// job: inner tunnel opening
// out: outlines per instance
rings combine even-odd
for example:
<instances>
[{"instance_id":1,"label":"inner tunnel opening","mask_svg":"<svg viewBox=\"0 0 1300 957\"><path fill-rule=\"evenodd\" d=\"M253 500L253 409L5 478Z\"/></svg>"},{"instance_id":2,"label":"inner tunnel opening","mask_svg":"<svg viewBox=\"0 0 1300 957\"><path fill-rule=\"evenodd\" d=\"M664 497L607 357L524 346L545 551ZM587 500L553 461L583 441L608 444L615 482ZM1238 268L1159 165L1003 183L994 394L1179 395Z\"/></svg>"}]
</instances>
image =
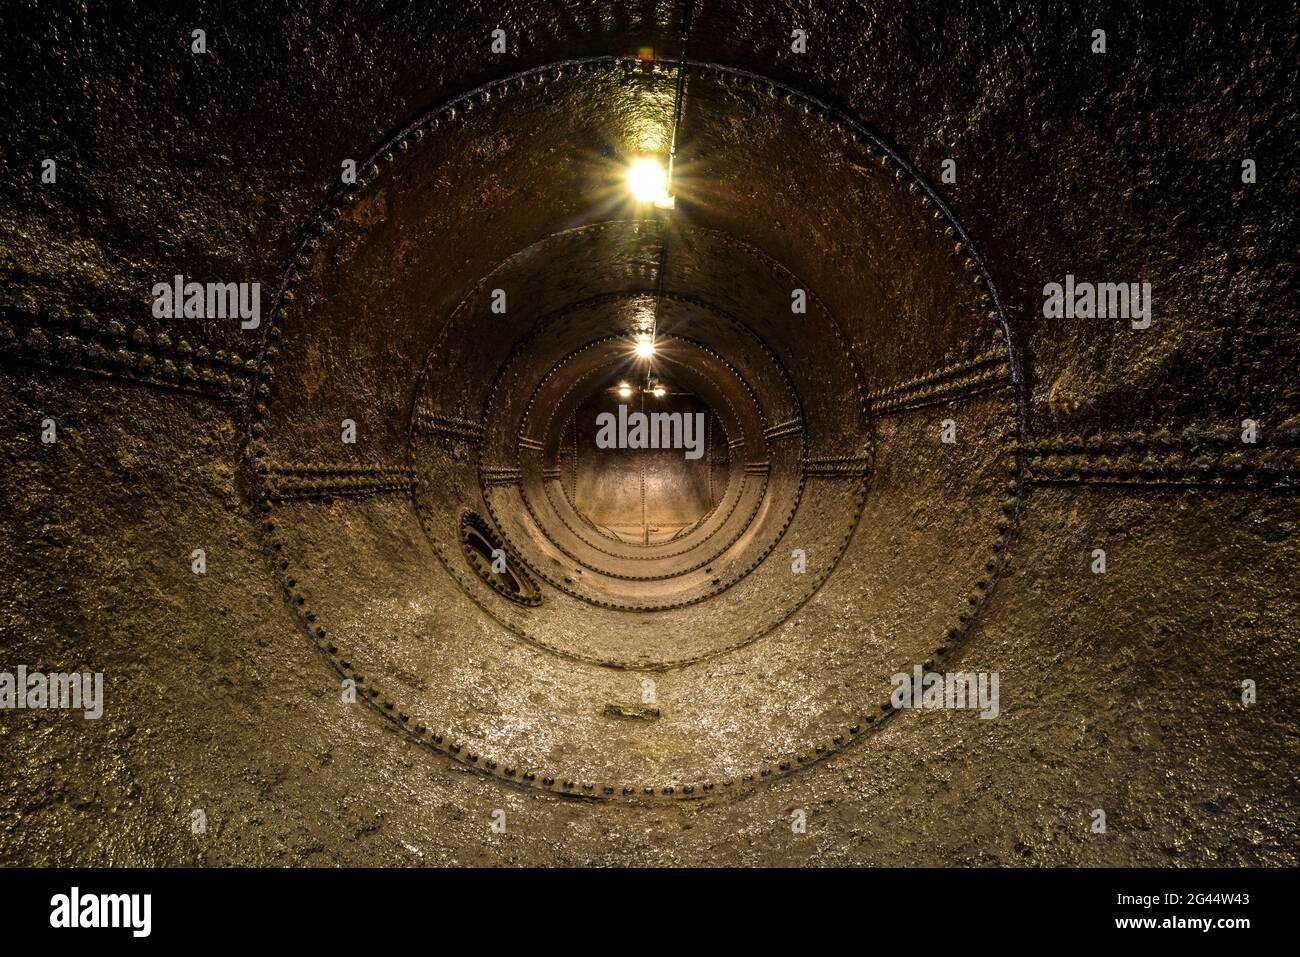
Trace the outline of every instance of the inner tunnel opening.
<instances>
[{"instance_id":1,"label":"inner tunnel opening","mask_svg":"<svg viewBox=\"0 0 1300 957\"><path fill-rule=\"evenodd\" d=\"M597 390L579 407L565 427L558 458L562 487L577 513L598 530L624 543L650 545L675 539L714 509L722 492L728 465L726 433L716 415L697 395L676 390L656 379L653 385L632 389L623 378Z\"/></svg>"}]
</instances>

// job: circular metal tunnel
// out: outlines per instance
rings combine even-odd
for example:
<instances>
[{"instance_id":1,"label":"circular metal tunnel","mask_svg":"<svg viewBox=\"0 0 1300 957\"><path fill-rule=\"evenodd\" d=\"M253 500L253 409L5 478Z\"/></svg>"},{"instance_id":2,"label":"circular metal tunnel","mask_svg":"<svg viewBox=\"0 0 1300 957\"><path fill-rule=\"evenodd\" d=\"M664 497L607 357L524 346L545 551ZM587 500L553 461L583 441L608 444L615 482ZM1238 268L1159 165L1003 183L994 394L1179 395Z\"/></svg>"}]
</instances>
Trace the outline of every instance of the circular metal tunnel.
<instances>
[{"instance_id":1,"label":"circular metal tunnel","mask_svg":"<svg viewBox=\"0 0 1300 957\"><path fill-rule=\"evenodd\" d=\"M0 217L0 394L14 433L3 449L6 668L104 672L102 720L46 711L0 715L0 861L79 864L834 864L1295 864L1294 597L1300 434L1293 299L1296 171L1282 160L1297 129L1293 39L1256 10L1227 27L1193 16L962 4L942 12L871 5L702 3L683 67L679 5L570 2L524 10L486 3L430 20L389 4L322 15L300 7L124 18L98 10L0 35L6 141ZM1041 289L1067 276L1153 283L1152 325L1044 319ZM895 676L916 670L1000 674L1000 715L894 707ZM174 278L260 284L259 320L160 318L146 293ZM669 209L636 200L628 168L671 147L678 79L685 87ZM656 442L608 444L599 430L637 413ZM1098 61L1081 38L1096 15L1117 51ZM1260 162L1257 189L1238 182L1243 156ZM1112 823L1103 841L1087 825L1099 807ZM207 53L188 52L193 26L207 28ZM58 181L41 182L42 158L57 160Z\"/></svg>"},{"instance_id":2,"label":"circular metal tunnel","mask_svg":"<svg viewBox=\"0 0 1300 957\"><path fill-rule=\"evenodd\" d=\"M549 790L619 797L693 795L793 772L847 746L883 717L895 672L943 658L966 633L992 587L1017 514L1019 409L1007 329L971 241L934 191L899 154L846 115L768 78L707 65L688 67L690 139L678 158L677 208L668 216L628 196L625 169L669 138L675 64L602 57L538 68L487 86L425 114L372 155L354 188L340 188L312 222L269 321L250 451L267 499L266 536L295 609L334 667L420 741L479 770ZM681 447L603 456L593 441L595 410L621 384L637 383L632 411L658 407L640 386L649 371L716 423L713 444L692 469ZM300 493L302 478L280 464L310 460L338 443L336 421L349 416L366 436L366 462L409 476L411 496L359 502L342 513ZM933 405L958 393L968 452L936 454ZM464 551L465 528L480 528L499 556L498 571ZM638 360L632 346L647 310L657 311L657 354ZM949 518L916 527L917 504L941 493L953 500ZM705 485L704 503L678 514L687 490ZM472 198L495 196L488 223ZM738 720L738 700L765 702ZM872 411L901 406L886 427ZM865 608L887 611L862 630Z\"/></svg>"}]
</instances>

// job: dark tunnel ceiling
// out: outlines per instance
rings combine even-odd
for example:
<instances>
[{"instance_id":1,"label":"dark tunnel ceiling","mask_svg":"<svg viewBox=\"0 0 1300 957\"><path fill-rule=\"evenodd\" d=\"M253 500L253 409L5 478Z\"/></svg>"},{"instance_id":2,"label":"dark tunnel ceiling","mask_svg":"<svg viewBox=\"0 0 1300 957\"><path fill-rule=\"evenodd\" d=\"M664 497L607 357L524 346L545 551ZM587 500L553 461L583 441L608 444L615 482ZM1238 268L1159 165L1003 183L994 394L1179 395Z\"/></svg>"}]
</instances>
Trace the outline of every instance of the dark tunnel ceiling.
<instances>
[{"instance_id":1,"label":"dark tunnel ceiling","mask_svg":"<svg viewBox=\"0 0 1300 957\"><path fill-rule=\"evenodd\" d=\"M274 508L270 541L312 617L304 622L344 676L362 675L365 692L438 749L504 778L541 767L532 784L557 790L583 781L604 794L707 788L784 773L844 746L874 722L898 667L943 655L965 632L990 592L1016 512L1018 409L1006 329L989 280L955 218L901 156L848 117L766 78L703 65L689 70L689 139L679 156L676 211L658 216L629 200L623 174L637 155L662 151L670 126L673 67L606 58L533 70L437 108L378 150L355 188L341 187L313 223L267 329L269 375L255 416L253 454L273 499L283 464L337 455L337 421L348 416L416 479L415 510L397 503L374 505L363 528L314 502L288 501ZM712 510L679 537L653 544L616 542L583 519L564 491L560 439L573 414L627 361L638 319L653 307L662 244L667 243L655 369L700 396L721 421L730 447ZM633 726L612 737L600 705L628 697L626 669L673 671L691 705L666 715L653 738ZM985 440L957 455L935 456L929 430L904 417L885 426L871 417L872 406L925 399L969 392L962 423ZM539 605L517 603L459 548L467 515L490 521L508 554L543 591ZM496 640L446 634L438 615L466 598L523 641L503 655ZM444 651L475 668L428 668L430 634L455 644ZM916 507L934 497L954 502L943 520L915 527ZM846 627L868 598L882 613L864 635ZM736 700L756 696L769 703L738 721ZM341 577L371 582L359 605ZM754 647L798 612L801 625ZM793 290L806 292L807 314L791 312ZM504 316L488 308L495 289L506 293ZM459 746L468 737L486 738L481 756ZM807 573L791 572L797 548L807 553Z\"/></svg>"}]
</instances>

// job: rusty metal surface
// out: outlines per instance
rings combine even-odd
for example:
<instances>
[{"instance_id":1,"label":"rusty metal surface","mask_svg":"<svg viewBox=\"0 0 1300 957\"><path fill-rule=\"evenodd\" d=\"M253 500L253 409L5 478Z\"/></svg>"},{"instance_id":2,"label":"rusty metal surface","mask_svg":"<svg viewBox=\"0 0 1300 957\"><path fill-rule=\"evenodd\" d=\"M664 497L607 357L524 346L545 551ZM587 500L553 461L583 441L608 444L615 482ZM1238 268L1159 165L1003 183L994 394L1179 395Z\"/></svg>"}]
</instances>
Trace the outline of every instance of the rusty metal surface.
<instances>
[{"instance_id":1,"label":"rusty metal surface","mask_svg":"<svg viewBox=\"0 0 1300 957\"><path fill-rule=\"evenodd\" d=\"M902 10L884 5L702 3L692 39L678 210L651 221L621 197L621 165L672 112L676 5L571 2L517 8L487 4L423 17L388 3L320 16L308 5L121 16L91 8L0 34L5 189L0 195L0 380L13 435L4 445L3 623L11 660L106 671L110 706L99 724L56 714L0 715L0 859L8 863L1295 863L1296 330L1293 317L1296 111L1294 34L1265 9L1177 15L1110 4L1082 15L1066 4ZM583 453L594 399L619 373L594 344L624 340L662 278L664 361L725 432L682 493L686 465L663 457L635 485ZM1160 312L1150 330L1040 318L1043 282L1105 271L1154 283ZM888 705L891 673L946 662L1003 673L1003 718L897 712ZM175 274L263 282L262 328L154 319L146 292ZM1113 47L1100 71L1085 46L1093 20L1106 23ZM1109 807L1120 841L1089 839L1091 808ZM512 38L506 56L468 53L498 25ZM186 52L193 18L210 23L207 59ZM1260 160L1259 189L1238 184L1240 156ZM61 160L57 190L33 175L45 155ZM1260 682L1259 706L1234 703L1241 677ZM207 840L187 830L195 805L215 823ZM811 53L790 53L790 26L809 28ZM340 158L357 158L361 182L339 186ZM1240 447L1241 419L1258 420L1263 441ZM485 823L501 806L512 820L504 842ZM1087 553L1103 545L1112 569L1090 575ZM794 807L809 809L809 834L788 832ZM484 549L505 552L511 575L494 573ZM44 417L59 420L60 442L40 443ZM808 315L790 314L794 287L808 290ZM958 157L957 184L937 180L946 157ZM936 440L943 419L958 423L955 446ZM194 547L207 549L209 572L191 574ZM340 443L340 420L356 422L357 442Z\"/></svg>"}]
</instances>

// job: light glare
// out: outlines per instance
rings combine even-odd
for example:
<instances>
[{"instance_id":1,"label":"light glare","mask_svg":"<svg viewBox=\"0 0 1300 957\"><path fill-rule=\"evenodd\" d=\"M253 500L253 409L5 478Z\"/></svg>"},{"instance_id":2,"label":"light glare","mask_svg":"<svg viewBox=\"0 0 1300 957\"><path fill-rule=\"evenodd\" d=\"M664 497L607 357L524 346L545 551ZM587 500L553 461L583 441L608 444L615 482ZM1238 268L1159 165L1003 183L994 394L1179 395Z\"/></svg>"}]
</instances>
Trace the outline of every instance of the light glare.
<instances>
[{"instance_id":1,"label":"light glare","mask_svg":"<svg viewBox=\"0 0 1300 957\"><path fill-rule=\"evenodd\" d=\"M628 170L627 179L629 188L638 203L651 203L664 208L671 208L674 204L673 198L667 195L667 173L663 166L653 157L642 157L634 162Z\"/></svg>"}]
</instances>

